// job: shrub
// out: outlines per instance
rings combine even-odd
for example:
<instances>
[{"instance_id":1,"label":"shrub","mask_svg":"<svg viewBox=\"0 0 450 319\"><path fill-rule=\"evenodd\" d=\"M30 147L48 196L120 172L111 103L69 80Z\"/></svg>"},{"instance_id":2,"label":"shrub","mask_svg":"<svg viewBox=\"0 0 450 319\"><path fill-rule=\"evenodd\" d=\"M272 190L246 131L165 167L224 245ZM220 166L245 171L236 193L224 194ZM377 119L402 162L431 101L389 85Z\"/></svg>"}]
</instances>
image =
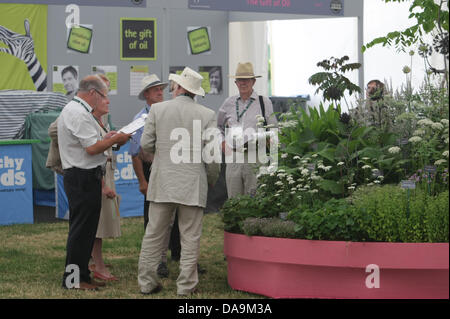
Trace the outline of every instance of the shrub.
<instances>
[{"instance_id":1,"label":"shrub","mask_svg":"<svg viewBox=\"0 0 450 319\"><path fill-rule=\"evenodd\" d=\"M407 191L395 185L386 185L381 187L368 187L359 189L352 197L353 209L361 228L368 232L370 241L397 242L448 242L449 237L448 232L449 219L448 206L448 191L442 193L437 196L430 196L424 191L420 189L411 190L411 195L408 200Z\"/></svg>"},{"instance_id":2,"label":"shrub","mask_svg":"<svg viewBox=\"0 0 450 319\"><path fill-rule=\"evenodd\" d=\"M246 235L251 236L257 236L257 235L270 237L291 238L295 238L295 228L296 224L291 221L285 221L278 218L255 218L251 217L244 220L242 224L242 230Z\"/></svg>"},{"instance_id":3,"label":"shrub","mask_svg":"<svg viewBox=\"0 0 450 319\"><path fill-rule=\"evenodd\" d=\"M311 240L364 241L368 239L367 233L357 222L358 217L349 202L343 199L338 200L332 199L325 203L320 209L316 210L309 209L303 210L295 210L290 213L288 218L298 224L295 228L296 232L296 237Z\"/></svg>"}]
</instances>

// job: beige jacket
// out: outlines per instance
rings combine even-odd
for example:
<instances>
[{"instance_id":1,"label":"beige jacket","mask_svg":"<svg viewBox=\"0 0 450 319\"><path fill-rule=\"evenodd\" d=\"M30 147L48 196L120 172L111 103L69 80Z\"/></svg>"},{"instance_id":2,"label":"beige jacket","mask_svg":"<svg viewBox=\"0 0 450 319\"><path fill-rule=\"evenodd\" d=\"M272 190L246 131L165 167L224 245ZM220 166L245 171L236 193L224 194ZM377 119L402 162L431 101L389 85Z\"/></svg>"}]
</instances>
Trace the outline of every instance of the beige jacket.
<instances>
[{"instance_id":1,"label":"beige jacket","mask_svg":"<svg viewBox=\"0 0 450 319\"><path fill-rule=\"evenodd\" d=\"M55 172L59 174L63 175L63 171L62 166L59 150L57 132L57 119L52 123L51 123L48 129L48 133L51 139L48 155L46 163L46 167L49 168Z\"/></svg>"},{"instance_id":2,"label":"beige jacket","mask_svg":"<svg viewBox=\"0 0 450 319\"><path fill-rule=\"evenodd\" d=\"M202 134L208 129L216 129L215 112L197 103L188 96L179 96L174 99L152 105L145 124L141 140L141 148L148 153L154 153L154 158L152 166L147 195L150 201L158 202L177 203L190 206L206 207L208 184L214 185L219 175L220 163L205 164L201 155L205 145L212 139L206 141ZM183 151L189 160L188 162L175 163L174 158L181 154L181 140L188 142ZM198 125L195 130L195 144L194 140L194 123L195 119ZM194 154L199 161L193 161ZM177 134L181 132L183 139Z\"/></svg>"}]
</instances>

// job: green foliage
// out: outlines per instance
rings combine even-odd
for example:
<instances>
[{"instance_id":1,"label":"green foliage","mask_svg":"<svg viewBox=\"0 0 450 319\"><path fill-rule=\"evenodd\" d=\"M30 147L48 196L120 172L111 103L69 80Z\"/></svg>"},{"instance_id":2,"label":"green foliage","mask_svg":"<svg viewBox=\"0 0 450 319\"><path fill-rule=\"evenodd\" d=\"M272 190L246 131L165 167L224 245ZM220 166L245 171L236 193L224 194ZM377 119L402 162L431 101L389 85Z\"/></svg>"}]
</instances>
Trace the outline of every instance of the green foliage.
<instances>
[{"instance_id":1,"label":"green foliage","mask_svg":"<svg viewBox=\"0 0 450 319\"><path fill-rule=\"evenodd\" d=\"M295 228L296 232L296 237L311 240L324 240L347 241L364 241L368 240L368 236L366 232L357 222L358 217L352 209L351 205L345 200L340 200L332 199L324 203L322 207L316 210L312 209L300 210L302 209L295 210L290 213L288 218L298 224Z\"/></svg>"},{"instance_id":2,"label":"green foliage","mask_svg":"<svg viewBox=\"0 0 450 319\"><path fill-rule=\"evenodd\" d=\"M319 86L316 92L323 91L323 95L326 100L330 100L338 101L344 97L345 91L348 91L351 96L355 92L361 92L361 89L356 85L351 82L348 78L342 74L346 72L358 69L361 65L360 63L345 63L350 59L347 55L340 58L336 58L332 57L328 59L318 62L317 65L325 70L325 72L318 72L311 76L308 80L310 84Z\"/></svg>"},{"instance_id":3,"label":"green foliage","mask_svg":"<svg viewBox=\"0 0 450 319\"><path fill-rule=\"evenodd\" d=\"M409 9L410 12L409 19L416 19L417 23L413 26L409 27L402 31L397 31L389 32L386 36L377 38L371 41L361 48L363 52L367 49L375 45L381 44L384 46L394 45L401 50L403 50L418 42L424 35L435 30L441 30L449 31L449 5L448 1L441 1L437 3L433 0L414 0ZM385 2L403 2L406 0L385 0ZM444 3L448 4L445 11Z\"/></svg>"},{"instance_id":4,"label":"green foliage","mask_svg":"<svg viewBox=\"0 0 450 319\"><path fill-rule=\"evenodd\" d=\"M362 188L355 192L352 199L354 213L358 218L358 223L362 229L366 231L371 241L392 242L448 242L449 219L448 204L448 191L442 193L437 197L429 196L422 189L410 190L412 194L408 199L407 191L398 186L390 185L386 185L381 187Z\"/></svg>"},{"instance_id":5,"label":"green foliage","mask_svg":"<svg viewBox=\"0 0 450 319\"><path fill-rule=\"evenodd\" d=\"M278 218L246 218L242 224L242 230L246 235L251 236L264 236L268 237L289 238L295 238L295 229L296 225L294 222L282 220Z\"/></svg>"},{"instance_id":6,"label":"green foliage","mask_svg":"<svg viewBox=\"0 0 450 319\"><path fill-rule=\"evenodd\" d=\"M267 199L261 198L254 198L248 195L242 195L227 200L224 204L220 212L221 212L225 231L237 233L241 233L242 222L249 217L273 217L278 215L277 208L272 205Z\"/></svg>"}]
</instances>

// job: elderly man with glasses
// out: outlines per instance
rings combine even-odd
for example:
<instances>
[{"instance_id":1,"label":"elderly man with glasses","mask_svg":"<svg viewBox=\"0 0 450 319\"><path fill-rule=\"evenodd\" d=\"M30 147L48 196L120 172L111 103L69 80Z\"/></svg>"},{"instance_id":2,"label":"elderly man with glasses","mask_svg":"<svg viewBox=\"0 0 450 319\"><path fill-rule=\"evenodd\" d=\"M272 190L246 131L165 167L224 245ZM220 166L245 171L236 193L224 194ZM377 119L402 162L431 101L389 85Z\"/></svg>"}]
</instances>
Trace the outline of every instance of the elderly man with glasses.
<instances>
[{"instance_id":1,"label":"elderly man with glasses","mask_svg":"<svg viewBox=\"0 0 450 319\"><path fill-rule=\"evenodd\" d=\"M62 286L69 289L74 288L84 290L95 290L100 286L106 285L90 278L90 273L88 266L96 234L101 208L102 184L103 169L107 159L104 152L115 144L124 145L132 135L111 131L102 139L100 129L98 115L106 114L108 110L109 100L107 96L109 89L98 75L91 75L84 78L80 83L77 95L63 109L58 119L57 129L59 149L64 177L64 186L69 205L69 231L67 240L65 269Z\"/></svg>"}]
</instances>

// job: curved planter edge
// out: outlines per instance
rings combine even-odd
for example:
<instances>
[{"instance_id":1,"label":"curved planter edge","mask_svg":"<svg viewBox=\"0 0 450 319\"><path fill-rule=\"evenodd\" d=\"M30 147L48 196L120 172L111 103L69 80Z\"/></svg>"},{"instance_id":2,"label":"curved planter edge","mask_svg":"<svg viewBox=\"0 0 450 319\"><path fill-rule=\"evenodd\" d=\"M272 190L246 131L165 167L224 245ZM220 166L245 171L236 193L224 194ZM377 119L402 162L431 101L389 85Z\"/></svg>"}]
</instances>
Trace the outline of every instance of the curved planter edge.
<instances>
[{"instance_id":1,"label":"curved planter edge","mask_svg":"<svg viewBox=\"0 0 450 319\"><path fill-rule=\"evenodd\" d=\"M228 283L234 289L255 293L274 298L340 298L389 299L449 299L449 243L385 243L308 240L250 236L224 232L224 251L228 264Z\"/></svg>"}]
</instances>

